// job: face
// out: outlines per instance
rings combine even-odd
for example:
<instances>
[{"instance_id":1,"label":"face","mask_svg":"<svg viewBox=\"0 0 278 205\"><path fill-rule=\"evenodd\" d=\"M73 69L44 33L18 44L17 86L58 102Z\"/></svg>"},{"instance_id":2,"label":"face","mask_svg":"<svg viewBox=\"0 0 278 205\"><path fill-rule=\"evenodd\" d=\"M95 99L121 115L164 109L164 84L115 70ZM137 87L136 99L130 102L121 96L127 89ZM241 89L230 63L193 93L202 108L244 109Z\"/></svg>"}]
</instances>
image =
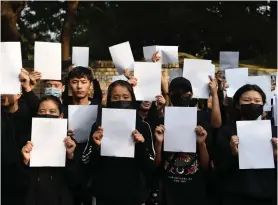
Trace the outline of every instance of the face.
<instances>
[{"instance_id":1,"label":"face","mask_svg":"<svg viewBox=\"0 0 278 205\"><path fill-rule=\"evenodd\" d=\"M149 110L151 108L152 102L150 101L143 101L143 103L142 101L140 105L141 109L145 110Z\"/></svg>"},{"instance_id":2,"label":"face","mask_svg":"<svg viewBox=\"0 0 278 205\"><path fill-rule=\"evenodd\" d=\"M61 119L62 117L62 116L57 105L51 100L45 100L47 101L43 101L39 106L38 114L45 114L59 116Z\"/></svg>"},{"instance_id":3,"label":"face","mask_svg":"<svg viewBox=\"0 0 278 205\"><path fill-rule=\"evenodd\" d=\"M240 105L245 104L251 104L251 103L255 104L259 104L263 105L263 100L261 95L256 91L255 91L251 90L253 91L248 91L242 94L240 98L239 103Z\"/></svg>"},{"instance_id":4,"label":"face","mask_svg":"<svg viewBox=\"0 0 278 205\"><path fill-rule=\"evenodd\" d=\"M1 95L1 106L6 107L12 106L13 105L17 102L20 97L19 93L18 95Z\"/></svg>"},{"instance_id":5,"label":"face","mask_svg":"<svg viewBox=\"0 0 278 205\"><path fill-rule=\"evenodd\" d=\"M58 81L46 81L45 86L45 88L57 88L61 90L63 92L64 92L65 86L63 86L62 82Z\"/></svg>"},{"instance_id":6,"label":"face","mask_svg":"<svg viewBox=\"0 0 278 205\"><path fill-rule=\"evenodd\" d=\"M132 101L132 98L130 93L126 87L123 87L119 85L118 85L114 87L111 94L111 99L112 103L114 101Z\"/></svg>"},{"instance_id":7,"label":"face","mask_svg":"<svg viewBox=\"0 0 278 205\"><path fill-rule=\"evenodd\" d=\"M81 99L85 98L89 96L90 92L92 89L92 83L87 79L89 78L85 77L83 78L77 79L79 78L74 78L70 80L70 84L69 85L73 95L74 96Z\"/></svg>"}]
</instances>

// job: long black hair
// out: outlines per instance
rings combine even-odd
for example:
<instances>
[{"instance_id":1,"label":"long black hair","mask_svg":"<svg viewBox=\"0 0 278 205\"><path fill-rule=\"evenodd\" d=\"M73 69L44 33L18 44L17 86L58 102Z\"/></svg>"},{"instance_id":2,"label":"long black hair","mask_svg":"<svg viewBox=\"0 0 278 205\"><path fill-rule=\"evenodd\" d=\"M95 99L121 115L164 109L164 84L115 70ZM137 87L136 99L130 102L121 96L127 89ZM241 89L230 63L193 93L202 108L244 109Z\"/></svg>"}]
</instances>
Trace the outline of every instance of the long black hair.
<instances>
[{"instance_id":1,"label":"long black hair","mask_svg":"<svg viewBox=\"0 0 278 205\"><path fill-rule=\"evenodd\" d=\"M240 97L241 97L243 93L250 91L254 91L258 92L261 96L262 97L263 105L265 105L266 101L266 96L262 89L259 86L255 85L247 84L238 89L234 95L233 100L233 110L234 112L229 114L234 115L232 116L233 122L240 120L241 116L240 111L238 108L239 104L240 106L239 100L240 102Z\"/></svg>"},{"instance_id":2,"label":"long black hair","mask_svg":"<svg viewBox=\"0 0 278 205\"><path fill-rule=\"evenodd\" d=\"M46 95L42 97L41 97L38 105L39 105L43 102L46 101L50 101L54 102L57 106L61 116L62 112L63 114L62 104L60 100L60 99L55 96L51 95Z\"/></svg>"}]
</instances>

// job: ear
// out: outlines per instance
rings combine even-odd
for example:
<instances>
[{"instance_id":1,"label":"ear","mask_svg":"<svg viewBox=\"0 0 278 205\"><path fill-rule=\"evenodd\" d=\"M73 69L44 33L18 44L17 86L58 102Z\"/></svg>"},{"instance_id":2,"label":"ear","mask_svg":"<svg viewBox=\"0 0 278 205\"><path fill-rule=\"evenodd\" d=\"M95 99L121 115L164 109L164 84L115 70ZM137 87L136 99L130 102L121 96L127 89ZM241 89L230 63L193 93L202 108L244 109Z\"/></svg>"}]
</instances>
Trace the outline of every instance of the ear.
<instances>
[{"instance_id":1,"label":"ear","mask_svg":"<svg viewBox=\"0 0 278 205\"><path fill-rule=\"evenodd\" d=\"M62 88L62 94L65 90L65 85L63 85Z\"/></svg>"}]
</instances>

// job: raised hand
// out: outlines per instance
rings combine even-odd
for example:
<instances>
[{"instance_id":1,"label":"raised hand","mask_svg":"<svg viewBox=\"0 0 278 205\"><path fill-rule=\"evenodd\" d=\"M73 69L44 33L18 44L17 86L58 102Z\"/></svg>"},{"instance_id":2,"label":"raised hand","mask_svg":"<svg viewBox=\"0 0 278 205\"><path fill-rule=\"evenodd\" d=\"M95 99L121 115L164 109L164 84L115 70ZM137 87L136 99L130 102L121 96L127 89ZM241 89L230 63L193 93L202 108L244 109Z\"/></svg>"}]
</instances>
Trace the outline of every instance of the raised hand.
<instances>
[{"instance_id":1,"label":"raised hand","mask_svg":"<svg viewBox=\"0 0 278 205\"><path fill-rule=\"evenodd\" d=\"M155 138L156 142L161 143L164 141L164 133L165 129L163 125L160 125L156 127L155 130Z\"/></svg>"},{"instance_id":2,"label":"raised hand","mask_svg":"<svg viewBox=\"0 0 278 205\"><path fill-rule=\"evenodd\" d=\"M132 136L134 137L134 142L137 143L143 143L145 140L141 133L137 130L136 130L132 132Z\"/></svg>"},{"instance_id":3,"label":"raised hand","mask_svg":"<svg viewBox=\"0 0 278 205\"><path fill-rule=\"evenodd\" d=\"M76 149L76 143L71 139L72 138L68 136L68 138L67 136L64 140L66 148L67 156L69 159L73 159L74 155L75 147Z\"/></svg>"},{"instance_id":4,"label":"raised hand","mask_svg":"<svg viewBox=\"0 0 278 205\"><path fill-rule=\"evenodd\" d=\"M23 156L23 160L24 164L28 165L27 164L29 163L30 159L30 154L32 150L33 146L32 142L31 141L27 141L26 145L22 148L21 152Z\"/></svg>"},{"instance_id":5,"label":"raised hand","mask_svg":"<svg viewBox=\"0 0 278 205\"><path fill-rule=\"evenodd\" d=\"M195 129L196 137L197 135L197 140L198 144L202 144L206 143L207 133L207 131L201 126L197 126Z\"/></svg>"},{"instance_id":6,"label":"raised hand","mask_svg":"<svg viewBox=\"0 0 278 205\"><path fill-rule=\"evenodd\" d=\"M95 132L94 133L92 137L93 137L93 140L96 145L99 146L101 145L101 141L103 136L103 128L99 127L98 126L98 130Z\"/></svg>"},{"instance_id":7,"label":"raised hand","mask_svg":"<svg viewBox=\"0 0 278 205\"><path fill-rule=\"evenodd\" d=\"M236 155L238 154L238 147L239 141L239 137L234 135L234 136L231 137L230 144L232 151L233 154Z\"/></svg>"}]
</instances>

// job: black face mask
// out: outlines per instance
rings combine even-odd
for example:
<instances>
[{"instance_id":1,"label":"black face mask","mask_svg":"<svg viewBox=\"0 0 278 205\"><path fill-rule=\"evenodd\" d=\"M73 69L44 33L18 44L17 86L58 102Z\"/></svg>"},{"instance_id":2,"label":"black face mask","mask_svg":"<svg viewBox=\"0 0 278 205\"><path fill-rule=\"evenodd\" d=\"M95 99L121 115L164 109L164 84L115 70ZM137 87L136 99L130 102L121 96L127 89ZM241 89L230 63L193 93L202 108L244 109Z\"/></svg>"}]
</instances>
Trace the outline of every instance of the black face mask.
<instances>
[{"instance_id":1,"label":"black face mask","mask_svg":"<svg viewBox=\"0 0 278 205\"><path fill-rule=\"evenodd\" d=\"M38 114L37 117L40 118L59 118L59 116L47 114Z\"/></svg>"},{"instance_id":2,"label":"black face mask","mask_svg":"<svg viewBox=\"0 0 278 205\"><path fill-rule=\"evenodd\" d=\"M240 109L241 115L245 120L255 120L260 116L262 115L263 111L263 105L257 104L253 104L253 103L251 104L244 104L240 105Z\"/></svg>"},{"instance_id":3,"label":"black face mask","mask_svg":"<svg viewBox=\"0 0 278 205\"><path fill-rule=\"evenodd\" d=\"M171 101L174 106L187 107L193 107L197 104L198 100L196 99L192 99L192 95L182 95L182 96L179 94L173 94L171 97Z\"/></svg>"},{"instance_id":4,"label":"black face mask","mask_svg":"<svg viewBox=\"0 0 278 205\"><path fill-rule=\"evenodd\" d=\"M111 101L109 104L109 108L124 109L133 109L133 105L132 101Z\"/></svg>"}]
</instances>

